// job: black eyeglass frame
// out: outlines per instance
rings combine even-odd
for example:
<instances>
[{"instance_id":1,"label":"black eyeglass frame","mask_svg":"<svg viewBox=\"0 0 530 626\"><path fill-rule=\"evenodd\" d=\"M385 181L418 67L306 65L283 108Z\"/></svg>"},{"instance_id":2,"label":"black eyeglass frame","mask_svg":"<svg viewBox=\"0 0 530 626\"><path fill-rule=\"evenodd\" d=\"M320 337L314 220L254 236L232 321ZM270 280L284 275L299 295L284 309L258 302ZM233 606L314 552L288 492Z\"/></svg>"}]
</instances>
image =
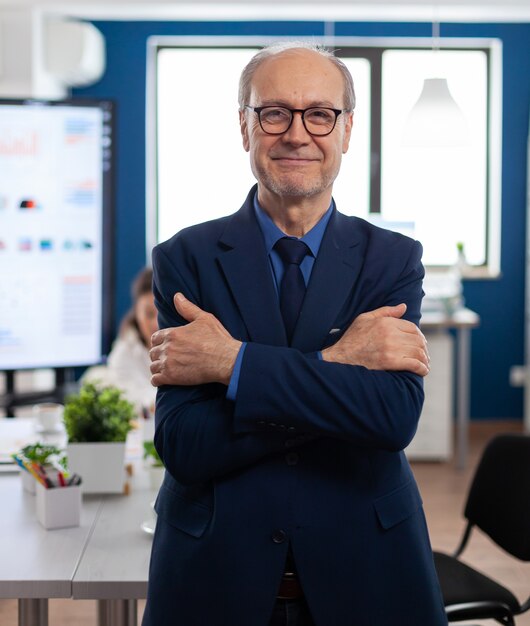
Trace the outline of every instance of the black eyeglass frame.
<instances>
[{"instance_id":1,"label":"black eyeglass frame","mask_svg":"<svg viewBox=\"0 0 530 626\"><path fill-rule=\"evenodd\" d=\"M291 109L291 108L279 105L270 105L255 107L246 104L244 107L253 111L258 115L258 120L261 128L267 135L281 135L287 132L290 128L294 119L294 113L300 113L303 125L307 133L313 136L323 137L331 134L336 126L339 115L350 111L347 109L337 109L330 107L319 107L315 106L304 109ZM332 128L327 132L320 134L312 132L307 128L304 117L307 112L312 110L324 110L333 112L335 115L335 119ZM279 132L271 132L264 129L261 118L261 113L264 109L268 109L270 108L276 108L285 110L289 112L291 116L290 121L286 129Z\"/></svg>"}]
</instances>

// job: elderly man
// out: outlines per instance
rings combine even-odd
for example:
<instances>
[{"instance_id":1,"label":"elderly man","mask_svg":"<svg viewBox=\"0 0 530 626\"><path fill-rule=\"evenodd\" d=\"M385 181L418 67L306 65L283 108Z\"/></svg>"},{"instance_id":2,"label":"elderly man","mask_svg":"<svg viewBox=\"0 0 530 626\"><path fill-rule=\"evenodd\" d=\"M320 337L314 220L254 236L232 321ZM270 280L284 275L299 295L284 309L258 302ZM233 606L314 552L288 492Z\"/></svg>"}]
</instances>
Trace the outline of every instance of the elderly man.
<instances>
[{"instance_id":1,"label":"elderly man","mask_svg":"<svg viewBox=\"0 0 530 626\"><path fill-rule=\"evenodd\" d=\"M151 372L158 388L155 443L167 470L156 504L158 519L153 547L144 626L440 626L447 623L433 563L420 495L403 451L415 433L423 401L422 378L430 369L425 339L418 329L423 277L420 243L337 212L331 190L350 140L354 102L353 82L347 68L329 52L294 42L260 50L243 71L240 84L240 122L243 144L258 182L237 214L184 230L154 249L154 291L161 329L153 337Z\"/></svg>"}]
</instances>

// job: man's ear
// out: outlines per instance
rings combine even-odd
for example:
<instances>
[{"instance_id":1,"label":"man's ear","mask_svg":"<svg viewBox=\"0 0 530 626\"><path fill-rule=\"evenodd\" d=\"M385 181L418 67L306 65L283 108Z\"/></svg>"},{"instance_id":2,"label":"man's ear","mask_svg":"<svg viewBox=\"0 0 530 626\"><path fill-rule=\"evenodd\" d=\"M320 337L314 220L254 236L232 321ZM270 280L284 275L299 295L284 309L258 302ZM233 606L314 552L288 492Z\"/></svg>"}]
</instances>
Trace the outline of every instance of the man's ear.
<instances>
[{"instance_id":1,"label":"man's ear","mask_svg":"<svg viewBox=\"0 0 530 626\"><path fill-rule=\"evenodd\" d=\"M345 125L344 132L342 149L342 153L345 154L348 150L350 141L353 122L353 112L343 114L345 115Z\"/></svg>"},{"instance_id":2,"label":"man's ear","mask_svg":"<svg viewBox=\"0 0 530 626\"><path fill-rule=\"evenodd\" d=\"M240 128L244 150L248 153L250 148L248 127L248 122L245 110L241 111L240 109L239 114L239 118Z\"/></svg>"}]
</instances>

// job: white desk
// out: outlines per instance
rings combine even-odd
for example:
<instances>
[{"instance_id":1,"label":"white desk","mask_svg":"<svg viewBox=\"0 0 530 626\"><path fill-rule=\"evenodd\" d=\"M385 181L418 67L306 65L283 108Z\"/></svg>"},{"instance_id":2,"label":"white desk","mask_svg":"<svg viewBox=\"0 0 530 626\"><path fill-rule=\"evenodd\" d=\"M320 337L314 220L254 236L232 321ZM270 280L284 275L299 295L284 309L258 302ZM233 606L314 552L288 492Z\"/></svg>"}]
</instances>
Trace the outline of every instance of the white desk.
<instances>
[{"instance_id":1,"label":"white desk","mask_svg":"<svg viewBox=\"0 0 530 626\"><path fill-rule=\"evenodd\" d=\"M432 331L448 329L456 330L457 365L456 390L456 400L457 404L456 419L457 430L456 437L457 452L456 457L456 465L458 469L463 469L467 466L468 448L469 406L471 330L480 325L480 317L474 312L468 309L461 309L451 316L441 313L423 312L420 326L423 330Z\"/></svg>"},{"instance_id":2,"label":"white desk","mask_svg":"<svg viewBox=\"0 0 530 626\"><path fill-rule=\"evenodd\" d=\"M92 533L87 542L84 554L73 578L72 587L72 598L77 599L95 599L99 601L98 612L98 626L137 626L137 598L147 598L148 569L152 542L151 537L141 530L141 523L150 517L150 504L156 496L155 491L136 485L130 496L106 496L104 500ZM141 483L146 476L140 474L136 477Z\"/></svg>"},{"instance_id":3,"label":"white desk","mask_svg":"<svg viewBox=\"0 0 530 626\"><path fill-rule=\"evenodd\" d=\"M84 496L80 527L47 531L37 522L35 514L35 497L22 491L19 475L0 475L0 497L3 503L8 503L0 518L0 598L17 598L19 603L19 626L48 626L48 598L95 599L99 601L98 614L99 626L137 626L136 600L147 596L148 568L152 544L151 537L141 530L141 523L150 516L150 504L157 494L148 488L139 489L128 496Z\"/></svg>"},{"instance_id":4,"label":"white desk","mask_svg":"<svg viewBox=\"0 0 530 626\"><path fill-rule=\"evenodd\" d=\"M88 598L99 600L99 626L136 626L136 600L147 596L148 567L152 544L151 537L141 530L141 524L151 516L150 503L156 498L156 492L149 489L147 474L137 459L129 496L83 496L80 527L52 530L45 530L36 519L34 496L23 491L18 473L0 474L0 498L3 506L0 515L0 598L17 598L19 605L19 626L48 626L48 598ZM31 421L17 418L0 420L0 450L4 447L13 450L37 438ZM138 443L133 441L130 450L137 452Z\"/></svg>"},{"instance_id":5,"label":"white desk","mask_svg":"<svg viewBox=\"0 0 530 626\"><path fill-rule=\"evenodd\" d=\"M45 530L36 519L35 508L35 496L22 491L20 475L0 475L0 498L3 505L0 517L0 598L17 598L19 606L19 626L48 626L48 598L70 598L72 594L72 579L81 560L82 554L101 505L101 499L85 499L82 510L81 523L79 527L50 531Z\"/></svg>"}]
</instances>

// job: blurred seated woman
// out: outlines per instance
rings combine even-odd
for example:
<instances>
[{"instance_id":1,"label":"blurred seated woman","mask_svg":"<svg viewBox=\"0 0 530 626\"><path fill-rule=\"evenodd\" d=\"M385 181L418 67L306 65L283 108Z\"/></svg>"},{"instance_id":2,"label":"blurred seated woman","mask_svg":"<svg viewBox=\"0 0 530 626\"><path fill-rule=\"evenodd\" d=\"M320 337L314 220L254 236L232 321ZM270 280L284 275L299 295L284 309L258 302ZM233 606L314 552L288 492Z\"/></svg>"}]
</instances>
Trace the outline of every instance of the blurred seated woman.
<instances>
[{"instance_id":1,"label":"blurred seated woman","mask_svg":"<svg viewBox=\"0 0 530 626\"><path fill-rule=\"evenodd\" d=\"M152 289L152 268L145 268L138 274L133 283L131 292L133 304L130 310L124 317L120 325L118 336L112 346L106 365L89 368L82 377L82 382L88 381L99 382L104 385L114 385L123 390L126 398L134 404L139 415L143 414L146 410L152 413L154 409L156 390L150 383L150 364L149 351L151 344L151 336L158 329L157 316Z\"/></svg>"}]
</instances>

